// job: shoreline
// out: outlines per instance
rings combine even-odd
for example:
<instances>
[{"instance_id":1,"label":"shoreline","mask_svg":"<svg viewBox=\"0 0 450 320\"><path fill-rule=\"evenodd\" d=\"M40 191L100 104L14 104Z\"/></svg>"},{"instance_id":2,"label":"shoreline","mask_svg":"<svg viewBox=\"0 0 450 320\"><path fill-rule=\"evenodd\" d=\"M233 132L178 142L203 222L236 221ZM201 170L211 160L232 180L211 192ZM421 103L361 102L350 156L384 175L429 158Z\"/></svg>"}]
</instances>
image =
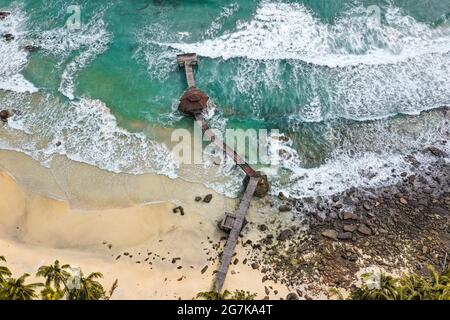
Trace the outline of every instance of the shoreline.
<instances>
[{"instance_id":1,"label":"shoreline","mask_svg":"<svg viewBox=\"0 0 450 320\"><path fill-rule=\"evenodd\" d=\"M218 260L213 248L225 235L217 229L217 222L227 210L234 210L238 200L225 198L200 185L155 175L133 176L122 174L113 174L84 164L67 162L64 166L56 166L52 172L27 156L16 152L0 151L0 252L6 257L13 272L34 272L41 265L58 259L65 263L71 263L89 271L99 271L105 275L104 285L107 289L117 277L120 286L112 299L193 299L198 292L211 290ZM260 283L261 275L247 265L240 264L233 267L226 283L228 290L242 289L257 293L261 300L264 296L264 288ZM61 192L61 185L54 181L62 167L69 176L72 170L79 176L67 186L66 192ZM196 203L194 197L208 194L214 195L211 203ZM185 216L176 214L171 210L180 205L184 206ZM286 289L273 283L280 293L288 293ZM250 214L256 221L258 215L254 207ZM134 197L120 191L131 188ZM58 200L49 198L48 194L61 196ZM87 176L91 177L87 182L76 185ZM238 256L245 253L239 248ZM110 185L105 190L99 187ZM201 273L207 265L208 271ZM99 192L103 196L98 200ZM69 196L69 201L63 197Z\"/></svg>"},{"instance_id":2,"label":"shoreline","mask_svg":"<svg viewBox=\"0 0 450 320\"><path fill-rule=\"evenodd\" d=\"M113 299L193 299L198 292L211 290L220 254L225 243L225 234L218 230L217 223L226 211L233 211L238 201L215 193L202 185L151 174L140 176L113 173L62 158L57 159L50 170L26 155L10 151L0 151L0 220L0 253L5 256L15 272L33 272L40 264L49 263L56 259L79 266L89 271L100 271L106 276L102 282L107 289L117 277L120 286ZM406 272L424 272L426 264L440 265L450 251L450 173L448 155L435 147L422 151L434 157L432 163L420 164L413 154L407 157L415 174L406 176L404 172L392 172L403 179L396 185L373 189L355 188L327 197L294 199L279 195L253 201L249 211L247 227L243 230L225 287L229 290L243 289L257 294L257 299L283 299L292 291L302 299L330 299L328 288L335 287L345 290L359 281L358 277L367 270L379 269L391 274ZM213 194L212 203L195 202L194 197ZM180 205L184 207L185 217L171 210ZM48 195L59 195L58 201Z\"/></svg>"}]
</instances>

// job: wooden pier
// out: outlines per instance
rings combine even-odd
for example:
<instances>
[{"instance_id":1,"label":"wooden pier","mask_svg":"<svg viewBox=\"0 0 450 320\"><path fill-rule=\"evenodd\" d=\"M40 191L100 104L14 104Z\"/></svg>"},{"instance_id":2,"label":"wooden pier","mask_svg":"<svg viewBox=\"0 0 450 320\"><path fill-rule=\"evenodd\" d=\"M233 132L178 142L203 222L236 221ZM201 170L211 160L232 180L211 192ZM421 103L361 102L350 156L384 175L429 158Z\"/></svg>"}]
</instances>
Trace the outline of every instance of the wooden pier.
<instances>
[{"instance_id":1,"label":"wooden pier","mask_svg":"<svg viewBox=\"0 0 450 320\"><path fill-rule=\"evenodd\" d=\"M188 86L188 88L180 100L179 111L187 115L194 117L196 123L201 127L203 134L226 154L233 158L234 162L245 172L246 178L244 181L245 191L239 205L238 209L234 215L227 214L220 225L224 229L230 232L221 260L221 264L217 273L214 288L215 292L221 292L225 281L228 270L232 260L240 233L244 225L245 217L252 199L254 195L261 197L265 196L269 190L269 185L266 176L261 173L254 170L238 153L217 137L209 127L202 113L207 107L208 96L204 93L196 88L193 72L193 66L198 64L197 56L194 52L192 54L177 55L177 61L180 67L184 67Z\"/></svg>"}]
</instances>

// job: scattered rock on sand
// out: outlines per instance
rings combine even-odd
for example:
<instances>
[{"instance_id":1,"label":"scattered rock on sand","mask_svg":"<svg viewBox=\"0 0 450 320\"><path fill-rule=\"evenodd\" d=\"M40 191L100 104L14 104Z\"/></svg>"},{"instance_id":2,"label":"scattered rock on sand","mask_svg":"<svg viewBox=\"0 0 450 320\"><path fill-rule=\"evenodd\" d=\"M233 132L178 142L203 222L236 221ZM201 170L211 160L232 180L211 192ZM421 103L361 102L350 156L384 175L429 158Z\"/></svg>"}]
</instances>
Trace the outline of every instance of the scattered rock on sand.
<instances>
[{"instance_id":1,"label":"scattered rock on sand","mask_svg":"<svg viewBox=\"0 0 450 320\"><path fill-rule=\"evenodd\" d=\"M295 293L289 293L286 298L286 300L299 300L299 298L297 294Z\"/></svg>"},{"instance_id":2,"label":"scattered rock on sand","mask_svg":"<svg viewBox=\"0 0 450 320\"><path fill-rule=\"evenodd\" d=\"M205 266L201 271L201 274L203 274L207 271L208 267L209 266Z\"/></svg>"},{"instance_id":3,"label":"scattered rock on sand","mask_svg":"<svg viewBox=\"0 0 450 320\"><path fill-rule=\"evenodd\" d=\"M208 196L207 194L203 200L203 202L208 203L210 203L212 200L213 196L212 194L208 194Z\"/></svg>"},{"instance_id":4,"label":"scattered rock on sand","mask_svg":"<svg viewBox=\"0 0 450 320\"><path fill-rule=\"evenodd\" d=\"M286 229L284 230L278 235L277 240L282 241L284 241L291 237L293 235L293 231L290 229Z\"/></svg>"},{"instance_id":5,"label":"scattered rock on sand","mask_svg":"<svg viewBox=\"0 0 450 320\"><path fill-rule=\"evenodd\" d=\"M359 232L364 235L368 236L372 234L372 233L371 229L364 224L361 224L358 229L358 233Z\"/></svg>"},{"instance_id":6,"label":"scattered rock on sand","mask_svg":"<svg viewBox=\"0 0 450 320\"><path fill-rule=\"evenodd\" d=\"M177 213L179 212L183 217L185 213L184 211L184 208L181 206L179 206L173 209L173 213Z\"/></svg>"},{"instance_id":7,"label":"scattered rock on sand","mask_svg":"<svg viewBox=\"0 0 450 320\"><path fill-rule=\"evenodd\" d=\"M346 232L352 232L356 231L357 228L356 225L351 224L349 225L344 225L343 230Z\"/></svg>"},{"instance_id":8,"label":"scattered rock on sand","mask_svg":"<svg viewBox=\"0 0 450 320\"><path fill-rule=\"evenodd\" d=\"M287 204L283 204L285 205L280 205L279 210L281 212L288 212L292 210L292 206Z\"/></svg>"},{"instance_id":9,"label":"scattered rock on sand","mask_svg":"<svg viewBox=\"0 0 450 320\"><path fill-rule=\"evenodd\" d=\"M335 230L329 229L330 230L326 230L322 232L322 236L333 240L337 240L338 236L338 234Z\"/></svg>"}]
</instances>

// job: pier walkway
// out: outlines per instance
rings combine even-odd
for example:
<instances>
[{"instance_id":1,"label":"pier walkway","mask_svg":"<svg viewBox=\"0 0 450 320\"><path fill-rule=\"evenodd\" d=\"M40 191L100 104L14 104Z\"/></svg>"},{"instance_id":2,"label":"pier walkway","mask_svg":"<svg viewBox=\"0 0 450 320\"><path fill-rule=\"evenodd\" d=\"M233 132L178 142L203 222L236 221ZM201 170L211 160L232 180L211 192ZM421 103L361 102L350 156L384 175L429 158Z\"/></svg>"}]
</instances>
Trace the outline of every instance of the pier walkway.
<instances>
[{"instance_id":1,"label":"pier walkway","mask_svg":"<svg viewBox=\"0 0 450 320\"><path fill-rule=\"evenodd\" d=\"M223 288L227 273L232 260L240 233L245 223L245 217L252 199L254 195L262 197L269 191L269 186L266 176L256 171L233 149L215 135L204 118L203 112L207 106L207 102L209 98L206 94L196 88L193 70L193 66L198 66L198 59L196 53L189 54L177 55L177 61L181 69L185 67L185 71L188 88L180 100L179 111L186 115L193 117L205 136L231 158L246 173L246 178L244 181L245 191L239 205L238 209L234 215L226 214L220 225L221 229L229 232L229 236L223 252L219 269L217 273L214 288L215 292L221 292Z\"/></svg>"}]
</instances>

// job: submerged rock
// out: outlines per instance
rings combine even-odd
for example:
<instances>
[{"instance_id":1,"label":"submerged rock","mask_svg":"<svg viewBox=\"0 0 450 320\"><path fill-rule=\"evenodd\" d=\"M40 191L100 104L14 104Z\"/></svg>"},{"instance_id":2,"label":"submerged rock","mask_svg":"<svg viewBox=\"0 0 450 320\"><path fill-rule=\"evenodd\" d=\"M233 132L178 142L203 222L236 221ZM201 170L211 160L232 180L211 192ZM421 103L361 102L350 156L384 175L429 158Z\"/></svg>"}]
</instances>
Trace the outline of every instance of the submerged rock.
<instances>
[{"instance_id":1,"label":"submerged rock","mask_svg":"<svg viewBox=\"0 0 450 320\"><path fill-rule=\"evenodd\" d=\"M11 13L7 11L0 11L0 20L2 20L11 15Z\"/></svg>"},{"instance_id":2,"label":"submerged rock","mask_svg":"<svg viewBox=\"0 0 450 320\"><path fill-rule=\"evenodd\" d=\"M4 122L8 122L6 121L16 113L12 110L1 110L0 113L0 120Z\"/></svg>"},{"instance_id":3,"label":"submerged rock","mask_svg":"<svg viewBox=\"0 0 450 320\"><path fill-rule=\"evenodd\" d=\"M4 33L3 38L8 42L9 42L15 39L14 35L9 33L5 34Z\"/></svg>"},{"instance_id":4,"label":"submerged rock","mask_svg":"<svg viewBox=\"0 0 450 320\"><path fill-rule=\"evenodd\" d=\"M437 157L441 157L444 158L448 156L447 153L442 150L435 147L428 147L428 151L432 153L433 155Z\"/></svg>"}]
</instances>

